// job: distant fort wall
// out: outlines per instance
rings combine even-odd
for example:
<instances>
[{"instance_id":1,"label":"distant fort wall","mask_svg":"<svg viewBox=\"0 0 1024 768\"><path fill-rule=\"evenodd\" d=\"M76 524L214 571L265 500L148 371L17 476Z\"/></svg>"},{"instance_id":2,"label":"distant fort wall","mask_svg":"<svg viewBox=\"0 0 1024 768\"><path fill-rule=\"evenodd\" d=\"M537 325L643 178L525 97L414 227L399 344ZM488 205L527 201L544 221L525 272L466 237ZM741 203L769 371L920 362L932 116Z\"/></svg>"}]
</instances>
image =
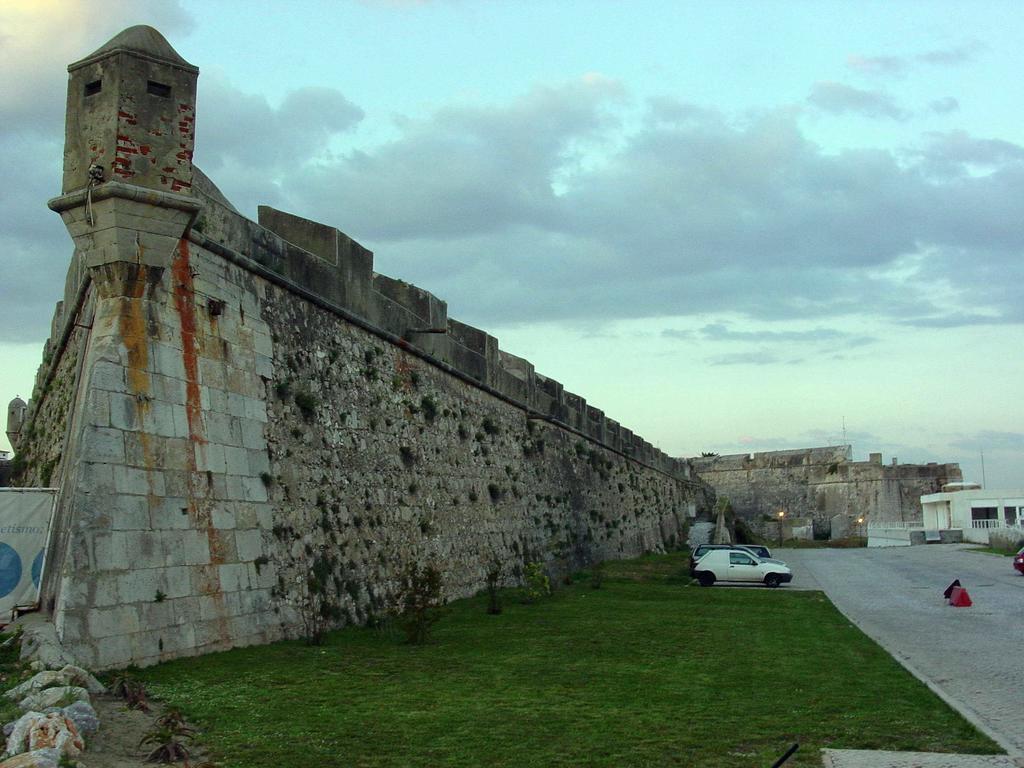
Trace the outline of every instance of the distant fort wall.
<instances>
[{"instance_id":1,"label":"distant fort wall","mask_svg":"<svg viewBox=\"0 0 1024 768\"><path fill-rule=\"evenodd\" d=\"M191 162L196 74L154 29L136 26L70 68L64 194L51 201L75 242L75 253L26 417L16 434L20 484L60 487L41 599L64 643L83 663L99 668L138 664L298 635L308 617L310 572L328 573L324 595L340 609L335 623L365 622L394 610L402 575L412 562L438 564L450 598L482 590L488 569L500 564L502 584L517 584L526 563L539 562L556 578L598 560L663 550L682 541L688 521L714 501L710 488L692 475L689 462L669 457L519 357L507 353L484 331L448 318L446 304L422 289L373 272L372 253L334 228L262 206L256 223L241 216Z\"/></svg>"},{"instance_id":2,"label":"distant fort wall","mask_svg":"<svg viewBox=\"0 0 1024 768\"><path fill-rule=\"evenodd\" d=\"M920 495L939 491L944 483L962 480L961 470L956 463L900 464L894 458L890 464L883 464L881 453L872 453L868 461L853 461L851 447L844 445L779 451L702 457L691 459L696 473L713 487L717 495L727 497L738 516L755 523L784 511L787 518L810 518L817 531L827 532L832 516L865 517L874 520L916 521L921 519Z\"/></svg>"}]
</instances>

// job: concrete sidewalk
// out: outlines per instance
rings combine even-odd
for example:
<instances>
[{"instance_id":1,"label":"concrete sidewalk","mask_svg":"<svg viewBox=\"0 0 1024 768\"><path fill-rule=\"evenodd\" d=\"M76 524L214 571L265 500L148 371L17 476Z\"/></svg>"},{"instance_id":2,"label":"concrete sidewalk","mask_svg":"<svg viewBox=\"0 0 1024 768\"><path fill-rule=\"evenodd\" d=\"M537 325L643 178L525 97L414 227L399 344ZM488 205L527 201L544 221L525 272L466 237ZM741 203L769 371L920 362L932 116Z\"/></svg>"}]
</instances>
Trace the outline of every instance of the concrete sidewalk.
<instances>
[{"instance_id":1,"label":"concrete sidewalk","mask_svg":"<svg viewBox=\"0 0 1024 768\"><path fill-rule=\"evenodd\" d=\"M1001 755L966 755L908 752L899 752L860 750L835 750L825 749L823 753L823 768L1024 768L1024 759Z\"/></svg>"}]
</instances>

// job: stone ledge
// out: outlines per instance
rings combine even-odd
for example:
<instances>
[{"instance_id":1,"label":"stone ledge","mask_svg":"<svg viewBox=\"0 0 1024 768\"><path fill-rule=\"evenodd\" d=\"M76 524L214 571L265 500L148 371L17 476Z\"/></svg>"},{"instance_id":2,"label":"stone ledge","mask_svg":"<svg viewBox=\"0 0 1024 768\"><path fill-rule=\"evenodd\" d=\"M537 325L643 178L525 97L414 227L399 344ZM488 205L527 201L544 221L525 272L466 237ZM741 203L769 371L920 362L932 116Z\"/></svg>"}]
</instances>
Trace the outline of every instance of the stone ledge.
<instances>
[{"instance_id":1,"label":"stone ledge","mask_svg":"<svg viewBox=\"0 0 1024 768\"><path fill-rule=\"evenodd\" d=\"M153 205L159 207L176 209L193 213L197 213L203 209L204 205L202 201L192 196L144 188L116 181L108 181L91 188L93 203L112 198L118 198ZM60 213L85 205L87 201L90 189L86 187L50 199L46 205L53 211Z\"/></svg>"}]
</instances>

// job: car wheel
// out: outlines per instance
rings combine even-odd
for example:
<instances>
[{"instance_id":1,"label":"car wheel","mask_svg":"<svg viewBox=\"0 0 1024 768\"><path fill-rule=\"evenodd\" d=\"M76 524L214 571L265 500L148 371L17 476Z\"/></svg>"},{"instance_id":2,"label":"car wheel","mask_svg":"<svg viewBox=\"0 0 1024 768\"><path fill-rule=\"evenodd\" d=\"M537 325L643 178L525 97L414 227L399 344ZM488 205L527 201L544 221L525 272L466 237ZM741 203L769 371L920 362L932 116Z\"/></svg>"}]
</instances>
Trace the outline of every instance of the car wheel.
<instances>
[{"instance_id":1,"label":"car wheel","mask_svg":"<svg viewBox=\"0 0 1024 768\"><path fill-rule=\"evenodd\" d=\"M770 588L777 588L781 582L780 578L778 574L771 573L766 575L764 581L765 585Z\"/></svg>"},{"instance_id":2,"label":"car wheel","mask_svg":"<svg viewBox=\"0 0 1024 768\"><path fill-rule=\"evenodd\" d=\"M713 585L715 581L715 577L713 573L705 571L698 574L698 581L702 587L709 587Z\"/></svg>"}]
</instances>

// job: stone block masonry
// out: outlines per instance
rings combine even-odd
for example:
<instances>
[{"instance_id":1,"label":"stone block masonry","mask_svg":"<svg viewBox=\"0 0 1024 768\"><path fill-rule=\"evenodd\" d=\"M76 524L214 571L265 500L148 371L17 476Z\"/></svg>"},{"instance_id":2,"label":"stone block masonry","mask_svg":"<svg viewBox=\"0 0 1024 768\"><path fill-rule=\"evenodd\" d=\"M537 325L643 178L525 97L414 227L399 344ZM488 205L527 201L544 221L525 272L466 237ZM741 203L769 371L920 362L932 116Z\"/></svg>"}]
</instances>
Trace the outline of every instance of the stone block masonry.
<instances>
[{"instance_id":1,"label":"stone block masonry","mask_svg":"<svg viewBox=\"0 0 1024 768\"><path fill-rule=\"evenodd\" d=\"M691 476L689 462L668 457L522 359L504 352L486 332L448 318L446 303L414 286L372 272L372 254L332 227L262 207L258 223L242 217L191 161L195 71L151 28L131 28L71 69L64 195L49 202L66 223L77 249L18 449L31 459L20 480L37 484L48 471L61 488L41 600L65 645L82 663L97 668L140 664L300 634L309 572L327 573L325 590L340 609L338 623L365 622L395 609L399 578L412 562L438 564L450 598L476 593L493 563L501 563L504 584L515 584L525 563L542 562L554 578L597 560L660 551L683 541L688 520L714 500L709 487ZM101 180L84 171L114 157L116 173ZM168 131L169 97L191 108ZM172 171L153 171L146 157L175 157ZM83 126L96 126L97 143L81 140ZM119 138L120 123L134 145Z\"/></svg>"}]
</instances>

